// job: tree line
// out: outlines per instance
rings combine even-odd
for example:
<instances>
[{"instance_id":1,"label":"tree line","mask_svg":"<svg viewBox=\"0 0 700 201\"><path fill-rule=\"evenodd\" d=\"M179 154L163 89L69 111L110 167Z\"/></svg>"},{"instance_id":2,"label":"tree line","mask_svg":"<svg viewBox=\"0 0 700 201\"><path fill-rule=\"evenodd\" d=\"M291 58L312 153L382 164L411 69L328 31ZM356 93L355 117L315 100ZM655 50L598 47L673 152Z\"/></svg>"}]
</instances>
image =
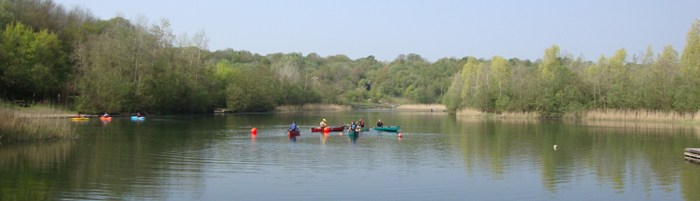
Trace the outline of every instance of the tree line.
<instances>
[{"instance_id":1,"label":"tree line","mask_svg":"<svg viewBox=\"0 0 700 201\"><path fill-rule=\"evenodd\" d=\"M355 59L343 55L321 56L315 53L279 53L262 55L243 50L231 49L208 51L206 36L202 33L176 35L166 19L153 23L141 18L132 21L120 16L105 20L95 18L88 10L79 8L66 9L50 0L0 0L0 99L67 102L78 111L90 113L113 112L194 113L213 111L216 107L241 112L272 111L277 105L317 103L352 104L387 100L414 103L443 103L453 112L463 108L476 108L487 112L534 111L550 116L559 116L564 113L601 108L658 110L665 111L694 112L700 108L700 83L693 78L699 73L698 60L700 53L698 22L693 25L688 35L688 43L681 56L670 46L657 56L650 49L643 55L629 57L623 48L609 58L603 56L596 62L561 54L556 45L546 50L543 58L535 61L495 57L488 59L470 57L441 59L431 62L417 54L400 55L392 61L378 61L372 56Z\"/></svg>"},{"instance_id":2,"label":"tree line","mask_svg":"<svg viewBox=\"0 0 700 201\"><path fill-rule=\"evenodd\" d=\"M444 102L449 110L454 111L463 108L476 108L483 111L496 113L505 112L537 112L546 117L559 117L564 114L594 109L644 110L685 113L696 113L700 107L700 83L697 79L700 75L700 20L696 20L687 35L687 44L681 56L672 46L666 46L661 53L655 54L650 46L643 55L630 57L625 49L620 49L610 56L601 56L596 63L565 55L561 55L559 47L555 45L545 50L543 58L535 62L523 61L516 59L509 60L496 56L489 60L480 59L469 57L459 73L455 74L452 83L444 97Z\"/></svg>"},{"instance_id":3,"label":"tree line","mask_svg":"<svg viewBox=\"0 0 700 201\"><path fill-rule=\"evenodd\" d=\"M304 55L300 53L280 53L261 55L242 50L225 49L211 52L207 50L207 39L201 32L191 36L174 34L167 19L152 23L140 18L133 22L122 17L116 17L106 20L96 19L86 10L77 8L67 10L49 0L0 0L0 5L2 24L0 76L0 95L2 99L62 102L69 102L79 111L91 113L147 111L161 113L191 113L212 111L216 108L227 108L235 111L256 112L273 110L275 106L289 104L322 103L348 104L360 102L376 102L387 97L406 97L407 101L425 103L439 102L448 85L451 74L459 70L462 61L458 59L444 59L433 64L416 54L402 55L390 63L378 61L372 56L352 60L343 54L323 57L315 53Z\"/></svg>"}]
</instances>

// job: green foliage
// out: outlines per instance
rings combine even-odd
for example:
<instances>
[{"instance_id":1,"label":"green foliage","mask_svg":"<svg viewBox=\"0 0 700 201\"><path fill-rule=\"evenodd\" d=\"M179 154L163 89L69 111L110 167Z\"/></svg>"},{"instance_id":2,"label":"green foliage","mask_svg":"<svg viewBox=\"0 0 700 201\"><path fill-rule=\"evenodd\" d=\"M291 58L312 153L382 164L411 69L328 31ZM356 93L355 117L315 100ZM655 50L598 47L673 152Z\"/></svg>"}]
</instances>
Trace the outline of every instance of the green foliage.
<instances>
[{"instance_id":1,"label":"green foliage","mask_svg":"<svg viewBox=\"0 0 700 201\"><path fill-rule=\"evenodd\" d=\"M452 83L448 89L444 97L443 98L443 103L446 107L449 113L453 113L457 111L458 109L462 107L461 102L462 104L462 97L460 93L461 93L462 89L464 86L464 82L463 77L458 74L457 73L453 79Z\"/></svg>"},{"instance_id":2,"label":"green foliage","mask_svg":"<svg viewBox=\"0 0 700 201\"><path fill-rule=\"evenodd\" d=\"M280 93L273 87L280 84L278 80L274 79L271 72L268 68L257 66L245 66L240 68L240 73L233 77L234 81L229 83L226 89L226 98L227 108L231 109L238 112L263 112L273 110L277 103L277 98L275 95Z\"/></svg>"},{"instance_id":3,"label":"green foliage","mask_svg":"<svg viewBox=\"0 0 700 201\"><path fill-rule=\"evenodd\" d=\"M698 77L700 77L700 20L696 20L693 24L687 36L686 46L681 57L680 68L680 76L677 84L678 89L674 98L674 107L677 111L684 112L697 112L700 108L700 85L700 81L698 81Z\"/></svg>"},{"instance_id":4,"label":"green foliage","mask_svg":"<svg viewBox=\"0 0 700 201\"><path fill-rule=\"evenodd\" d=\"M0 28L2 28L6 27L9 23L13 21L14 16L12 6L10 1L8 0L0 0Z\"/></svg>"},{"instance_id":5,"label":"green foliage","mask_svg":"<svg viewBox=\"0 0 700 201\"><path fill-rule=\"evenodd\" d=\"M541 74L540 88L538 91L539 97L537 101L536 111L540 112L543 117L559 117L563 114L577 110L583 107L585 99L581 91L583 84L572 70L565 66L573 66L570 58L562 57L559 54L559 47L555 45L545 51L545 56L539 67Z\"/></svg>"},{"instance_id":6,"label":"green foliage","mask_svg":"<svg viewBox=\"0 0 700 201\"><path fill-rule=\"evenodd\" d=\"M2 98L38 100L55 97L58 93L68 77L69 70L66 65L66 58L62 51L60 42L56 34L44 30L37 32L21 23L8 24L0 37L1 50L2 54L0 64L0 80L2 80L0 87Z\"/></svg>"},{"instance_id":7,"label":"green foliage","mask_svg":"<svg viewBox=\"0 0 700 201\"><path fill-rule=\"evenodd\" d=\"M383 95L398 97L405 97L417 103L436 103L441 101L443 96L451 82L452 75L457 72L459 68L461 60L451 59L442 59L432 64L417 54L411 54L407 55L401 55L396 59L376 72L373 87L379 88Z\"/></svg>"},{"instance_id":8,"label":"green foliage","mask_svg":"<svg viewBox=\"0 0 700 201\"><path fill-rule=\"evenodd\" d=\"M171 113L203 112L212 109L217 102L219 93L209 90L216 86L214 69L206 68L202 41L198 36L180 42L181 47L174 47L174 36L171 32L168 21L162 21L157 25L133 25L127 21L120 18L109 20L102 33L86 42L85 48L78 52L80 74L79 78L77 106L77 110L94 113L104 112L141 111Z\"/></svg>"},{"instance_id":9,"label":"green foliage","mask_svg":"<svg viewBox=\"0 0 700 201\"><path fill-rule=\"evenodd\" d=\"M494 106L496 112L500 112L507 111L509 107L510 101L511 91L510 87L511 83L511 70L506 59L498 56L495 56L491 62L491 67L492 71L490 80L493 82L492 87L492 91L496 94Z\"/></svg>"},{"instance_id":10,"label":"green foliage","mask_svg":"<svg viewBox=\"0 0 700 201\"><path fill-rule=\"evenodd\" d=\"M700 73L700 20L696 20L689 31L687 37L686 46L683 52L681 59L681 73L687 77L697 77Z\"/></svg>"}]
</instances>

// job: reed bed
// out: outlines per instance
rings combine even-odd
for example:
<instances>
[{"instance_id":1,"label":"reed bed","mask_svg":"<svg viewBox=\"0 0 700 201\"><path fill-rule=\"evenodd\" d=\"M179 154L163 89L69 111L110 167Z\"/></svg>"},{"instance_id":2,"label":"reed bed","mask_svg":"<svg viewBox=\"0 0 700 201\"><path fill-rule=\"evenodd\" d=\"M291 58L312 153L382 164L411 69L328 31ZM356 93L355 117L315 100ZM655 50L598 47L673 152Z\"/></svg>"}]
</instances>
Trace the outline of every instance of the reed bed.
<instances>
[{"instance_id":1,"label":"reed bed","mask_svg":"<svg viewBox=\"0 0 700 201\"><path fill-rule=\"evenodd\" d=\"M70 114L66 113L49 113L49 111L53 111L53 109L16 109L8 105L9 104L0 103L0 142L36 141L37 140L51 139L71 137L75 135L75 130L68 120L64 119L48 118L53 116L57 117Z\"/></svg>"},{"instance_id":2,"label":"reed bed","mask_svg":"<svg viewBox=\"0 0 700 201\"><path fill-rule=\"evenodd\" d=\"M471 108L465 108L457 111L456 115L459 117L480 117L484 118L507 119L536 119L540 118L539 113L535 112L503 112L499 114L495 113L489 113L478 110Z\"/></svg>"},{"instance_id":3,"label":"reed bed","mask_svg":"<svg viewBox=\"0 0 700 201\"><path fill-rule=\"evenodd\" d=\"M411 110L430 111L445 111L446 109L447 108L443 105L439 104L408 104L404 105L400 105L396 107L396 109L401 110Z\"/></svg>"},{"instance_id":4,"label":"reed bed","mask_svg":"<svg viewBox=\"0 0 700 201\"><path fill-rule=\"evenodd\" d=\"M681 122L688 122L692 123L700 121L700 112L685 114L673 112L638 110L625 110L603 109L597 109L599 110L594 110L579 112L574 112L565 114L560 118L567 120L581 120L585 121L598 120L633 121ZM536 112L504 112L499 114L483 112L472 108L468 108L457 111L457 116L466 117L477 117L503 119L537 119L542 117Z\"/></svg>"},{"instance_id":5,"label":"reed bed","mask_svg":"<svg viewBox=\"0 0 700 201\"><path fill-rule=\"evenodd\" d=\"M465 108L460 110L459 109L456 113L456 116L465 117L482 117L486 114L484 112L471 108Z\"/></svg>"},{"instance_id":6,"label":"reed bed","mask_svg":"<svg viewBox=\"0 0 700 201\"><path fill-rule=\"evenodd\" d=\"M348 105L330 104L306 104L302 105L289 105L279 106L275 109L278 111L286 111L290 112L305 111L319 111L323 110L342 111L348 111L352 110L352 107Z\"/></svg>"},{"instance_id":7,"label":"reed bed","mask_svg":"<svg viewBox=\"0 0 700 201\"><path fill-rule=\"evenodd\" d=\"M607 109L603 110L593 110L584 112L581 118L584 120L617 120L640 121L696 121L700 120L700 112L689 114L685 114L674 112L653 111L641 110L620 110Z\"/></svg>"}]
</instances>

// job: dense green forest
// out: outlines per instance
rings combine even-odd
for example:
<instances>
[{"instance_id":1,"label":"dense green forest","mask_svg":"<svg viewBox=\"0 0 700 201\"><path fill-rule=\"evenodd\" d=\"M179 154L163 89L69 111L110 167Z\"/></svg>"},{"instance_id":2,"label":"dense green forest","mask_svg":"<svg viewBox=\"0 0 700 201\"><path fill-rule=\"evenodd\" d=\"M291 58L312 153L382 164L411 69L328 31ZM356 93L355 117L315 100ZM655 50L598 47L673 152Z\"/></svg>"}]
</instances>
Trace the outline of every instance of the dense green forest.
<instances>
[{"instance_id":1,"label":"dense green forest","mask_svg":"<svg viewBox=\"0 0 700 201\"><path fill-rule=\"evenodd\" d=\"M700 22L696 21L688 32L687 44L681 56L670 46L657 55L650 48L644 55L629 56L623 48L610 57L602 56L595 62L561 54L556 45L546 50L542 59L534 61L496 57L488 59L470 57L441 59L431 62L417 54L400 55L392 61L378 61L372 56L356 59L341 55L322 57L317 54L281 53L262 55L243 50L232 49L209 51L205 34L175 35L166 19L151 24L146 18L130 21L121 16L106 20L96 18L87 10L79 8L66 9L50 0L0 0L0 98L7 100L41 101L71 105L75 110L89 113L112 112L191 113L208 112L218 108L228 108L234 111L271 111L278 105L314 103L355 104L399 100L412 103L444 103L450 111L466 108L475 108L486 112L533 111L549 116L558 116L566 113L600 108L692 112L700 109L700 72Z\"/></svg>"}]
</instances>

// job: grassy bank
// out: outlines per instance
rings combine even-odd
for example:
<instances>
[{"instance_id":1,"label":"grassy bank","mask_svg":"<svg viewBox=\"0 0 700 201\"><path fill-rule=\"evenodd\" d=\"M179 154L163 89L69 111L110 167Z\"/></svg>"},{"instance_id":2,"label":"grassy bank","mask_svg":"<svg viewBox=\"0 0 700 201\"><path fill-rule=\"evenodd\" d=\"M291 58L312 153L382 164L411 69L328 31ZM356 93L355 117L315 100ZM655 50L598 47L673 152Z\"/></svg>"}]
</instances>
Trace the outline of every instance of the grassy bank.
<instances>
[{"instance_id":1,"label":"grassy bank","mask_svg":"<svg viewBox=\"0 0 700 201\"><path fill-rule=\"evenodd\" d=\"M593 110L577 113L566 114L561 118L566 119L572 119L588 121L610 120L621 121L645 121L668 122L700 122L700 112L689 114L682 114L675 112L648 111L644 110L614 110L610 109L600 110ZM536 112L504 112L500 114L488 113L469 108L457 111L457 115L463 117L483 117L505 119L536 119L542 117Z\"/></svg>"},{"instance_id":2,"label":"grassy bank","mask_svg":"<svg viewBox=\"0 0 700 201\"><path fill-rule=\"evenodd\" d=\"M42 106L35 106L28 108L16 108L10 105L4 103L0 103L0 142L12 142L31 141L71 137L75 135L75 130L68 120L64 119L48 118L55 117L70 116L70 112L64 112L50 107Z\"/></svg>"}]
</instances>

